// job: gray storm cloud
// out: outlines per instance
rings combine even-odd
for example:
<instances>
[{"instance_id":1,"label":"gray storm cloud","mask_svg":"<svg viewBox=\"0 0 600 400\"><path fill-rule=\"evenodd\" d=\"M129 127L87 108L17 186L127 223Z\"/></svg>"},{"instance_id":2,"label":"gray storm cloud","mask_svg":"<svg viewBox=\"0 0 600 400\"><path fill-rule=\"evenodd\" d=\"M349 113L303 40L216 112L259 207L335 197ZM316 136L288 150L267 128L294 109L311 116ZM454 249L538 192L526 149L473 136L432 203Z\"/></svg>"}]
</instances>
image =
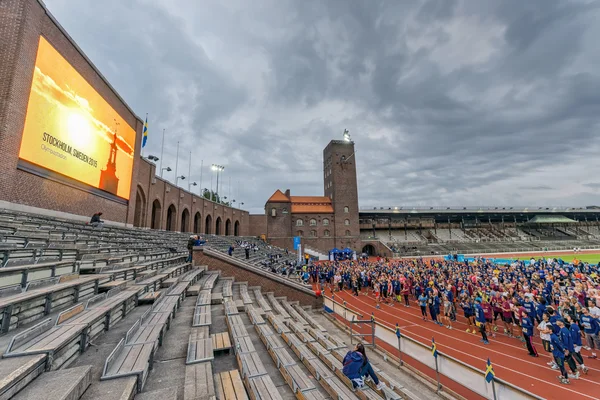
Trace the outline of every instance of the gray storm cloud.
<instances>
[{"instance_id":1,"label":"gray storm cloud","mask_svg":"<svg viewBox=\"0 0 600 400\"><path fill-rule=\"evenodd\" d=\"M251 1L133 0L78 1L44 0L50 10L139 116L149 112L150 135L146 154L160 154L162 128L167 131L163 166L175 166L176 141L181 143L179 170L187 175L189 150L193 151L191 179L200 182L200 161L204 159L203 187L210 187L209 164L224 164L222 193L243 202L251 212L262 212L265 200L278 188L289 188L297 195L322 195L322 149L331 138L339 138L346 127L356 140L360 206L413 205L597 205L600 187L595 181L600 147L600 53L596 47L600 31L600 6L594 1L503 0L374 1L263 0Z\"/></svg>"}]
</instances>

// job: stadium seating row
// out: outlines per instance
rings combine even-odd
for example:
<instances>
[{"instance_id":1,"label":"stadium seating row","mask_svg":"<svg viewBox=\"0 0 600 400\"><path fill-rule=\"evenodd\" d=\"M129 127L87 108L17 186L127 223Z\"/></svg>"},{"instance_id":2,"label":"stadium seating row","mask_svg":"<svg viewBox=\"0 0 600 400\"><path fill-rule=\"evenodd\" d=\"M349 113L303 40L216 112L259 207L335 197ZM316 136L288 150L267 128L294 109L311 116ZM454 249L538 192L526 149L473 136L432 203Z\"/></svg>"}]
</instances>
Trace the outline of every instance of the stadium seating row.
<instances>
[{"instance_id":1,"label":"stadium seating row","mask_svg":"<svg viewBox=\"0 0 600 400\"><path fill-rule=\"evenodd\" d=\"M366 398L360 393L352 390L335 372L332 359L330 366L316 352L343 355L345 345L330 335L298 304L275 298L273 293L262 294L261 289L223 277L208 266L192 268L186 261L186 234L108 227L99 230L80 223L16 213L0 214L0 231L3 260L21 258L28 263L0 268L0 276L12 279L11 285L0 285L0 314L3 331L13 335L0 363L0 398L54 398L44 393L43 387L51 388L63 398L88 398L92 388L109 400L146 392L154 380L157 359L181 329L190 329L184 362L184 399L285 399L292 393L298 398L311 399L332 398ZM90 366L80 364L91 359L90 346L101 342L110 334L117 346L102 355L101 382ZM54 248L65 252L47 263L41 257ZM178 391L162 387L160 393L167 398ZM185 328L179 321L182 313L190 319ZM369 398L382 398L372 389L366 389ZM266 348L255 348L258 336ZM237 368L233 370L224 357L231 360ZM315 344L309 347L309 337Z\"/></svg>"}]
</instances>

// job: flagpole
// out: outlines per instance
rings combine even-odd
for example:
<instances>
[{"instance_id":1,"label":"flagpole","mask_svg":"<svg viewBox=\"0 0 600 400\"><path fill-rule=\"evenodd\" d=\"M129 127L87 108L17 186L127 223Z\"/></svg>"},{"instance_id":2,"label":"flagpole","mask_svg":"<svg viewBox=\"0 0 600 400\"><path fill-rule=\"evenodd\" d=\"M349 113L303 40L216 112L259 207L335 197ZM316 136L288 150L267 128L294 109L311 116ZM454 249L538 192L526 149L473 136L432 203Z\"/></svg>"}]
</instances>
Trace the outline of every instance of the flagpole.
<instances>
[{"instance_id":1,"label":"flagpole","mask_svg":"<svg viewBox=\"0 0 600 400\"><path fill-rule=\"evenodd\" d=\"M142 136L142 144L141 153L141 157L143 157L144 151L144 145L143 147L144 141L144 134ZM146 113L146 117L143 128L143 133L144 131L144 129L146 129L147 120L148 116L148 113Z\"/></svg>"},{"instance_id":2,"label":"flagpole","mask_svg":"<svg viewBox=\"0 0 600 400\"><path fill-rule=\"evenodd\" d=\"M179 176L178 173L178 164L179 146L180 142L178 140L177 144L176 161L175 175L176 175L176 186L178 186L177 183L178 179L177 178Z\"/></svg>"},{"instance_id":3,"label":"flagpole","mask_svg":"<svg viewBox=\"0 0 600 400\"><path fill-rule=\"evenodd\" d=\"M165 133L165 129L163 129L162 142L161 149L160 166L160 175L162 179L162 167L164 151L164 143Z\"/></svg>"},{"instance_id":4,"label":"flagpole","mask_svg":"<svg viewBox=\"0 0 600 400\"><path fill-rule=\"evenodd\" d=\"M438 393L439 395L440 386L441 388L439 372L438 363L437 357L435 357L435 361L436 373L437 382L436 393Z\"/></svg>"},{"instance_id":5,"label":"flagpole","mask_svg":"<svg viewBox=\"0 0 600 400\"><path fill-rule=\"evenodd\" d=\"M441 388L439 372L438 361L437 346L436 346L434 338L432 338L432 356L433 354L435 360L436 376L437 382L436 393L438 393Z\"/></svg>"},{"instance_id":6,"label":"flagpole","mask_svg":"<svg viewBox=\"0 0 600 400\"><path fill-rule=\"evenodd\" d=\"M191 165L192 153L190 150L189 155L189 162L188 177L188 191L192 192L191 191Z\"/></svg>"},{"instance_id":7,"label":"flagpole","mask_svg":"<svg viewBox=\"0 0 600 400\"><path fill-rule=\"evenodd\" d=\"M200 178L200 193L202 197L203 195L203 189L202 185L203 173L203 160L201 160L201 164L200 173L201 171Z\"/></svg>"},{"instance_id":8,"label":"flagpole","mask_svg":"<svg viewBox=\"0 0 600 400\"><path fill-rule=\"evenodd\" d=\"M401 335L399 325L397 322L396 327L396 334L398 343L399 359L399 366L402 367L403 365L402 357L401 344Z\"/></svg>"},{"instance_id":9,"label":"flagpole","mask_svg":"<svg viewBox=\"0 0 600 400\"><path fill-rule=\"evenodd\" d=\"M485 380L492 385L493 397L494 400L497 400L497 397L495 385L495 374L493 370L493 367L491 363L489 358L488 358L486 366L486 371L484 375Z\"/></svg>"}]
</instances>

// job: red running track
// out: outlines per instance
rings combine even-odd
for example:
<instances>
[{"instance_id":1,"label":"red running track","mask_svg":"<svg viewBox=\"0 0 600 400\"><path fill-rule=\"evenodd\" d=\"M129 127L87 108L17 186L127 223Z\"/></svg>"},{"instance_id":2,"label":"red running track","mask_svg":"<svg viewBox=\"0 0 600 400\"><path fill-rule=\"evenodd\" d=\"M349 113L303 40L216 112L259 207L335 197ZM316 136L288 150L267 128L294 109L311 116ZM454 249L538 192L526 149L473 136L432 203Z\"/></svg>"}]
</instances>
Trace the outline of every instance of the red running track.
<instances>
[{"instance_id":1,"label":"red running track","mask_svg":"<svg viewBox=\"0 0 600 400\"><path fill-rule=\"evenodd\" d=\"M549 399L571 398L584 399L600 399L600 361L586 358L591 353L582 349L582 355L590 373L586 375L582 374L579 380L571 379L571 384L567 385L561 384L557 378L559 372L550 368L547 364L551 359L551 354L544 351L538 337L534 342L540 357L536 358L528 356L527 351L519 340L497 333L495 339L490 337L490 345L480 343L481 335L465 332L467 326L465 317L458 314L452 330L422 320L419 308L413 298L408 308L396 303L393 307L383 303L377 310L375 298L370 295L353 296L350 291L335 292L335 300L340 302L346 301L347 307L362 314L367 318L372 314L378 322L392 329L399 323L402 334L422 343L427 346L431 346L431 340L433 336L439 351L462 361L482 371L482 378L488 356L493 364L496 376L539 396ZM444 377L441 383L468 399L482 398L469 390ZM431 377L435 379L435 371L416 361L403 356L405 362ZM324 294L331 299L331 291L327 288ZM397 354L397 350L389 348L390 353Z\"/></svg>"}]
</instances>

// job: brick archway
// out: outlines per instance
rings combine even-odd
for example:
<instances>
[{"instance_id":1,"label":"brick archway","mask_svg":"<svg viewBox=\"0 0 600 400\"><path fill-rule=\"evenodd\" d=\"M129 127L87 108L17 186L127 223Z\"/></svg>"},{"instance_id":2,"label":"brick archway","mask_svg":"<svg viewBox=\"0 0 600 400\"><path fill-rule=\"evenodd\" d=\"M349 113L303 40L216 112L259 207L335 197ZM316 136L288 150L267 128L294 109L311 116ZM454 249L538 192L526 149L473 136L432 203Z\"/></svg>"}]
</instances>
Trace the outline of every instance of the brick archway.
<instances>
[{"instance_id":1,"label":"brick archway","mask_svg":"<svg viewBox=\"0 0 600 400\"><path fill-rule=\"evenodd\" d=\"M215 227L215 234L218 235L222 235L222 221L221 217L217 217Z\"/></svg>"},{"instance_id":2,"label":"brick archway","mask_svg":"<svg viewBox=\"0 0 600 400\"><path fill-rule=\"evenodd\" d=\"M196 212L194 219L193 232L196 233L200 233L202 221L200 212Z\"/></svg>"},{"instance_id":3,"label":"brick archway","mask_svg":"<svg viewBox=\"0 0 600 400\"><path fill-rule=\"evenodd\" d=\"M177 213L176 208L172 203L167 210L166 226L166 230L170 231L174 231L176 228L176 221L177 223L176 217Z\"/></svg>"},{"instance_id":4,"label":"brick archway","mask_svg":"<svg viewBox=\"0 0 600 400\"><path fill-rule=\"evenodd\" d=\"M212 218L210 214L206 216L205 223L205 231L204 233L208 234L212 234Z\"/></svg>"},{"instance_id":5,"label":"brick archway","mask_svg":"<svg viewBox=\"0 0 600 400\"><path fill-rule=\"evenodd\" d=\"M135 209L134 214L134 223L133 223L135 227L142 227L146 225L146 212L147 206L146 197L142 188L139 184L136 191Z\"/></svg>"},{"instance_id":6,"label":"brick archway","mask_svg":"<svg viewBox=\"0 0 600 400\"><path fill-rule=\"evenodd\" d=\"M160 229L161 227L161 222L160 224L162 213L162 209L160 201L157 199L154 201L152 205L151 224L151 229Z\"/></svg>"},{"instance_id":7,"label":"brick archway","mask_svg":"<svg viewBox=\"0 0 600 400\"><path fill-rule=\"evenodd\" d=\"M187 208L185 208L182 213L181 216L181 220L180 231L183 232L189 232L190 230L189 228L190 214Z\"/></svg>"}]
</instances>

